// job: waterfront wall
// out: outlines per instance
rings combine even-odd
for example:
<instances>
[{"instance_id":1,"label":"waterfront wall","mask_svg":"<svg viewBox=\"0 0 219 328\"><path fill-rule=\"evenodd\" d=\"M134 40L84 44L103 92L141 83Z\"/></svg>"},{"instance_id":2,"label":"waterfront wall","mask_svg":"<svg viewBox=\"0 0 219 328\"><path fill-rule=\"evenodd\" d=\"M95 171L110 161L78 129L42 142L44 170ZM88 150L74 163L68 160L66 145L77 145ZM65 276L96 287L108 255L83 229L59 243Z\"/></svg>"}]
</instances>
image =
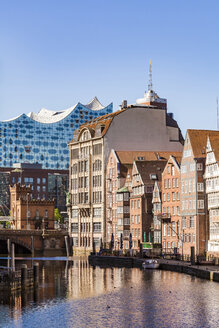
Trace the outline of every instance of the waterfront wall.
<instances>
[{"instance_id":1,"label":"waterfront wall","mask_svg":"<svg viewBox=\"0 0 219 328\"><path fill-rule=\"evenodd\" d=\"M213 281L219 282L219 271L219 267L215 266L215 267L202 266L192 265L187 262L183 262L167 260L158 260L160 264L160 269L165 270L182 273L188 274L196 277ZM144 261L144 259L129 257L104 256L100 256L90 255L89 258L89 263L92 265L96 265L102 267L113 267L111 266L120 267L129 267L127 268L137 267L142 268L142 264Z\"/></svg>"}]
</instances>

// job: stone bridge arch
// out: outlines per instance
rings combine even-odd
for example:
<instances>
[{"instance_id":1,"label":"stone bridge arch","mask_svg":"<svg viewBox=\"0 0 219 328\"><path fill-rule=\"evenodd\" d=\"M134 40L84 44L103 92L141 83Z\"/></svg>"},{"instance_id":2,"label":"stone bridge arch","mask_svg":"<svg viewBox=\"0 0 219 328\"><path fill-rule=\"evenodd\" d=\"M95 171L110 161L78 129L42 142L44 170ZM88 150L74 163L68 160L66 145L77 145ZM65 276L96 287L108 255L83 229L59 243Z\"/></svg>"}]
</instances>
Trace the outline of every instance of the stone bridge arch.
<instances>
[{"instance_id":1,"label":"stone bridge arch","mask_svg":"<svg viewBox=\"0 0 219 328\"><path fill-rule=\"evenodd\" d=\"M28 243L22 239L18 237L11 236L5 237L0 235L0 241L2 240L7 242L8 239L10 239L10 243L14 243L16 245L21 246L27 250L31 253L32 251L31 239L30 242L31 243Z\"/></svg>"}]
</instances>

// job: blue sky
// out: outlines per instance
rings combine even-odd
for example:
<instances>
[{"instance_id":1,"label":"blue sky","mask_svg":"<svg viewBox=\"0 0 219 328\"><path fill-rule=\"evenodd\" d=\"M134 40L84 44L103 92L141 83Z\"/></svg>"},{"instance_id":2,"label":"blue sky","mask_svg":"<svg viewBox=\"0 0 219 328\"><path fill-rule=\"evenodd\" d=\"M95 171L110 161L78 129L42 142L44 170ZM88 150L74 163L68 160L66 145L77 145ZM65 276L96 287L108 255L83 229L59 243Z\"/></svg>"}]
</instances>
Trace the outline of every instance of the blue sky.
<instances>
[{"instance_id":1,"label":"blue sky","mask_svg":"<svg viewBox=\"0 0 219 328\"><path fill-rule=\"evenodd\" d=\"M124 98L133 104L137 98L141 98L148 84L148 66L151 58L152 64L154 90L161 96L168 99L168 111L173 112L184 134L187 128L216 129L216 98L219 94L219 1L190 1L146 0L97 0L59 1L51 0L24 1L0 0L0 120L8 119L14 116L31 111L37 112L43 107L53 110L65 109L79 102L86 103L96 95L105 106L113 101L115 111Z\"/></svg>"}]
</instances>

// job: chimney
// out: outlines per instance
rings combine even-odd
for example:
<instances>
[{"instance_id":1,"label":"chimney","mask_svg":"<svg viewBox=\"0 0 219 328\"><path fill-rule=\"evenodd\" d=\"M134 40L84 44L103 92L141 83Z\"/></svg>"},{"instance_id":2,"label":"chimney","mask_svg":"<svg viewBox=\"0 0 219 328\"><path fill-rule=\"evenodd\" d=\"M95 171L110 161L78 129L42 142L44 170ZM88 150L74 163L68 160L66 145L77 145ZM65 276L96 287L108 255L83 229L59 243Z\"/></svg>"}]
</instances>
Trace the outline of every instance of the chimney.
<instances>
[{"instance_id":1,"label":"chimney","mask_svg":"<svg viewBox=\"0 0 219 328\"><path fill-rule=\"evenodd\" d=\"M121 106L120 104L121 109L127 108L127 100L123 100Z\"/></svg>"}]
</instances>

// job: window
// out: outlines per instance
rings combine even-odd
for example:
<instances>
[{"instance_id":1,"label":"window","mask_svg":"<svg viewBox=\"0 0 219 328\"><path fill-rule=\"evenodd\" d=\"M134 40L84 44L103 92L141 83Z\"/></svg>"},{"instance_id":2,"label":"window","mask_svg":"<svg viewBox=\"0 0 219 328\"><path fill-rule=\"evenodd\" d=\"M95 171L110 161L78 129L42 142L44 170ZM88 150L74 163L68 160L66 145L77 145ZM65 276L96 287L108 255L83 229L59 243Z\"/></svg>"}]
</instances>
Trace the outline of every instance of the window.
<instances>
[{"instance_id":1,"label":"window","mask_svg":"<svg viewBox=\"0 0 219 328\"><path fill-rule=\"evenodd\" d=\"M199 192L203 192L204 190L204 188L203 183L198 183L197 185L197 189Z\"/></svg>"},{"instance_id":2,"label":"window","mask_svg":"<svg viewBox=\"0 0 219 328\"><path fill-rule=\"evenodd\" d=\"M39 210L37 208L36 213L36 218L39 219Z\"/></svg>"},{"instance_id":3,"label":"window","mask_svg":"<svg viewBox=\"0 0 219 328\"><path fill-rule=\"evenodd\" d=\"M172 176L176 175L175 174L175 168L176 167L172 166Z\"/></svg>"},{"instance_id":4,"label":"window","mask_svg":"<svg viewBox=\"0 0 219 328\"><path fill-rule=\"evenodd\" d=\"M37 184L40 184L41 183L41 179L39 178L37 178Z\"/></svg>"},{"instance_id":5,"label":"window","mask_svg":"<svg viewBox=\"0 0 219 328\"><path fill-rule=\"evenodd\" d=\"M42 178L42 183L45 184L46 184L46 178Z\"/></svg>"},{"instance_id":6,"label":"window","mask_svg":"<svg viewBox=\"0 0 219 328\"><path fill-rule=\"evenodd\" d=\"M46 208L45 213L45 218L48 218L48 210Z\"/></svg>"},{"instance_id":7,"label":"window","mask_svg":"<svg viewBox=\"0 0 219 328\"><path fill-rule=\"evenodd\" d=\"M166 224L164 224L163 227L163 236L166 236Z\"/></svg>"},{"instance_id":8,"label":"window","mask_svg":"<svg viewBox=\"0 0 219 328\"><path fill-rule=\"evenodd\" d=\"M171 224L168 224L167 227L167 236L170 236L171 234L171 233L170 230L171 232L170 225Z\"/></svg>"},{"instance_id":9,"label":"window","mask_svg":"<svg viewBox=\"0 0 219 328\"><path fill-rule=\"evenodd\" d=\"M37 191L40 192L41 188L40 186L37 186Z\"/></svg>"},{"instance_id":10,"label":"window","mask_svg":"<svg viewBox=\"0 0 219 328\"><path fill-rule=\"evenodd\" d=\"M73 209L72 212L72 218L78 218L78 209Z\"/></svg>"},{"instance_id":11,"label":"window","mask_svg":"<svg viewBox=\"0 0 219 328\"><path fill-rule=\"evenodd\" d=\"M175 192L172 192L172 201L175 201Z\"/></svg>"},{"instance_id":12,"label":"window","mask_svg":"<svg viewBox=\"0 0 219 328\"><path fill-rule=\"evenodd\" d=\"M163 193L163 200L165 203L166 199L166 195L167 194Z\"/></svg>"},{"instance_id":13,"label":"window","mask_svg":"<svg viewBox=\"0 0 219 328\"><path fill-rule=\"evenodd\" d=\"M172 236L176 236L176 227L175 222L172 222Z\"/></svg>"},{"instance_id":14,"label":"window","mask_svg":"<svg viewBox=\"0 0 219 328\"><path fill-rule=\"evenodd\" d=\"M93 223L93 231L96 232L101 232L101 222L97 222Z\"/></svg>"},{"instance_id":15,"label":"window","mask_svg":"<svg viewBox=\"0 0 219 328\"><path fill-rule=\"evenodd\" d=\"M173 178L172 181L172 187L175 188L175 178Z\"/></svg>"},{"instance_id":16,"label":"window","mask_svg":"<svg viewBox=\"0 0 219 328\"><path fill-rule=\"evenodd\" d=\"M167 193L167 201L170 201L170 195L171 194Z\"/></svg>"},{"instance_id":17,"label":"window","mask_svg":"<svg viewBox=\"0 0 219 328\"><path fill-rule=\"evenodd\" d=\"M197 163L197 169L198 171L202 171L203 169L203 164L201 163Z\"/></svg>"},{"instance_id":18,"label":"window","mask_svg":"<svg viewBox=\"0 0 219 328\"><path fill-rule=\"evenodd\" d=\"M42 186L42 191L45 192L46 192L46 186Z\"/></svg>"},{"instance_id":19,"label":"window","mask_svg":"<svg viewBox=\"0 0 219 328\"><path fill-rule=\"evenodd\" d=\"M178 189L179 185L179 180L180 179L176 178L176 186Z\"/></svg>"},{"instance_id":20,"label":"window","mask_svg":"<svg viewBox=\"0 0 219 328\"><path fill-rule=\"evenodd\" d=\"M93 217L101 217L101 211L102 213L101 208L102 207L96 207L98 208L93 208Z\"/></svg>"},{"instance_id":21,"label":"window","mask_svg":"<svg viewBox=\"0 0 219 328\"><path fill-rule=\"evenodd\" d=\"M167 188L167 179L164 179L164 188Z\"/></svg>"},{"instance_id":22,"label":"window","mask_svg":"<svg viewBox=\"0 0 219 328\"><path fill-rule=\"evenodd\" d=\"M177 215L180 215L180 208L181 207L177 206Z\"/></svg>"},{"instance_id":23,"label":"window","mask_svg":"<svg viewBox=\"0 0 219 328\"><path fill-rule=\"evenodd\" d=\"M171 188L171 181L172 180L168 179L168 188Z\"/></svg>"},{"instance_id":24,"label":"window","mask_svg":"<svg viewBox=\"0 0 219 328\"><path fill-rule=\"evenodd\" d=\"M198 200L198 209L204 209L204 200Z\"/></svg>"},{"instance_id":25,"label":"window","mask_svg":"<svg viewBox=\"0 0 219 328\"><path fill-rule=\"evenodd\" d=\"M71 223L71 232L78 232L78 223Z\"/></svg>"},{"instance_id":26,"label":"window","mask_svg":"<svg viewBox=\"0 0 219 328\"><path fill-rule=\"evenodd\" d=\"M185 229L186 227L186 217L182 217L182 228Z\"/></svg>"},{"instance_id":27,"label":"window","mask_svg":"<svg viewBox=\"0 0 219 328\"><path fill-rule=\"evenodd\" d=\"M138 215L138 222L140 225L140 215Z\"/></svg>"},{"instance_id":28,"label":"window","mask_svg":"<svg viewBox=\"0 0 219 328\"><path fill-rule=\"evenodd\" d=\"M117 209L117 213L119 214L123 214L123 206L118 206Z\"/></svg>"},{"instance_id":29,"label":"window","mask_svg":"<svg viewBox=\"0 0 219 328\"><path fill-rule=\"evenodd\" d=\"M140 208L140 200L138 200L138 208Z\"/></svg>"}]
</instances>

